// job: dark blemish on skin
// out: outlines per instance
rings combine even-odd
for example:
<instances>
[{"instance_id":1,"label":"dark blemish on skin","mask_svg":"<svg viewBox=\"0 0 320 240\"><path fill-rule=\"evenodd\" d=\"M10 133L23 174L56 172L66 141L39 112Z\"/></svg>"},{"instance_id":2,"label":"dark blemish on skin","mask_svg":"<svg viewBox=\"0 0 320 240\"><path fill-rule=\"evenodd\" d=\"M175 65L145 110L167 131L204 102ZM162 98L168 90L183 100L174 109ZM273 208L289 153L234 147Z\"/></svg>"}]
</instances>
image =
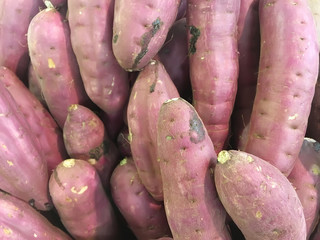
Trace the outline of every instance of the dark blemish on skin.
<instances>
[{"instance_id":1,"label":"dark blemish on skin","mask_svg":"<svg viewBox=\"0 0 320 240\"><path fill-rule=\"evenodd\" d=\"M65 189L63 185L62 184L62 183L59 178L58 175L57 171L55 170L54 169L53 175L56 182L60 188Z\"/></svg>"},{"instance_id":2,"label":"dark blemish on skin","mask_svg":"<svg viewBox=\"0 0 320 240\"><path fill-rule=\"evenodd\" d=\"M163 23L159 17L153 22L152 23L152 27L150 31L142 35L141 42L141 47L142 47L140 52L135 59L133 64L132 69L135 69L145 55L148 51L148 46L151 40L161 27L163 24Z\"/></svg>"},{"instance_id":3,"label":"dark blemish on skin","mask_svg":"<svg viewBox=\"0 0 320 240\"><path fill-rule=\"evenodd\" d=\"M155 89L156 82L153 82L151 86L150 87L150 93L153 93Z\"/></svg>"},{"instance_id":4,"label":"dark blemish on skin","mask_svg":"<svg viewBox=\"0 0 320 240\"><path fill-rule=\"evenodd\" d=\"M116 43L118 39L118 35L116 35L118 34L114 35L113 39L113 43Z\"/></svg>"},{"instance_id":5,"label":"dark blemish on skin","mask_svg":"<svg viewBox=\"0 0 320 240\"><path fill-rule=\"evenodd\" d=\"M109 145L105 142L107 141L103 141L100 145L94 148L89 151L89 157L98 161L104 154L108 153L109 149Z\"/></svg>"},{"instance_id":6,"label":"dark blemish on skin","mask_svg":"<svg viewBox=\"0 0 320 240\"><path fill-rule=\"evenodd\" d=\"M150 87L149 92L152 93L155 91L156 84L158 79L158 68L159 67L155 66L154 79L154 80ZM154 65L158 65L158 62L156 61L152 64Z\"/></svg>"},{"instance_id":7,"label":"dark blemish on skin","mask_svg":"<svg viewBox=\"0 0 320 240\"><path fill-rule=\"evenodd\" d=\"M194 26L191 26L189 27L190 33L192 36L190 40L189 53L189 55L194 54L196 51L196 43L200 35L200 30Z\"/></svg>"},{"instance_id":8,"label":"dark blemish on skin","mask_svg":"<svg viewBox=\"0 0 320 240\"><path fill-rule=\"evenodd\" d=\"M50 210L54 207L53 206L52 204L48 202L49 203L46 203L44 204L46 209L49 211Z\"/></svg>"},{"instance_id":9,"label":"dark blemish on skin","mask_svg":"<svg viewBox=\"0 0 320 240\"><path fill-rule=\"evenodd\" d=\"M318 152L320 151L320 143L318 142L314 142L313 146L314 144L314 149L317 153Z\"/></svg>"},{"instance_id":10,"label":"dark blemish on skin","mask_svg":"<svg viewBox=\"0 0 320 240\"><path fill-rule=\"evenodd\" d=\"M33 207L34 209L35 205L35 201L36 200L32 199L28 201L29 205Z\"/></svg>"},{"instance_id":11,"label":"dark blemish on skin","mask_svg":"<svg viewBox=\"0 0 320 240\"><path fill-rule=\"evenodd\" d=\"M205 131L202 123L200 119L197 114L193 112L192 115L191 119L189 121L189 125L190 129L189 131L190 141L194 143L198 143L203 141L205 138Z\"/></svg>"}]
</instances>

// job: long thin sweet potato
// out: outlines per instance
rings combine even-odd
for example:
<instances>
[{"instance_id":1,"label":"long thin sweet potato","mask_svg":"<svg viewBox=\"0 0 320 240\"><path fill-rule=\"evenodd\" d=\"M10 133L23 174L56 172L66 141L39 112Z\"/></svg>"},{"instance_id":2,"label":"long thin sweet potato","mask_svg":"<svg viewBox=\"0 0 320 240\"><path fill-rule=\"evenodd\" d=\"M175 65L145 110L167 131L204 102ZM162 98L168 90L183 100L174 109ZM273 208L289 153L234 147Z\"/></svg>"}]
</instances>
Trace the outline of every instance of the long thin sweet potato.
<instances>
[{"instance_id":1,"label":"long thin sweet potato","mask_svg":"<svg viewBox=\"0 0 320 240\"><path fill-rule=\"evenodd\" d=\"M319 48L314 20L310 9L306 1L302 0L291 1L271 0L262 0L259 5L259 9L261 36L261 44L258 81L255 99L249 125L248 138L243 150L253 154L271 163L287 176L292 169L300 151L305 134L316 82L318 74L319 58Z\"/></svg>"},{"instance_id":2,"label":"long thin sweet potato","mask_svg":"<svg viewBox=\"0 0 320 240\"><path fill-rule=\"evenodd\" d=\"M187 17L187 22L189 29L188 39L189 45L190 76L193 95L193 104L204 123L217 153L222 149L226 147L226 143L229 135L230 118L232 113L237 90L238 68L237 23L239 15L240 5L240 1L236 0L220 0L214 1L200 0L192 0L188 2Z\"/></svg>"},{"instance_id":3,"label":"long thin sweet potato","mask_svg":"<svg viewBox=\"0 0 320 240\"><path fill-rule=\"evenodd\" d=\"M213 172L216 162L216 155L213 144L202 121L192 105L181 98L167 100L161 107L158 120L158 133L157 131L158 155L163 185L164 204L169 225L174 239L177 240L186 240L231 239L231 238L226 226L226 213L219 199L214 185Z\"/></svg>"}]
</instances>

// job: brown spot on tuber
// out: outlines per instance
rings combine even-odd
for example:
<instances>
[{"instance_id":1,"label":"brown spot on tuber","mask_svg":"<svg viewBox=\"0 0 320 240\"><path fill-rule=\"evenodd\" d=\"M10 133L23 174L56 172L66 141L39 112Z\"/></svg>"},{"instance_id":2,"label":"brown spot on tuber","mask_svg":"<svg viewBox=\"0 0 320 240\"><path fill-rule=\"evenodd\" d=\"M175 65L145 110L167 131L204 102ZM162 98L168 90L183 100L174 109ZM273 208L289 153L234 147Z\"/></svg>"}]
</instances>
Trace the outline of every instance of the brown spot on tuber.
<instances>
[{"instance_id":1,"label":"brown spot on tuber","mask_svg":"<svg viewBox=\"0 0 320 240\"><path fill-rule=\"evenodd\" d=\"M205 130L203 126L203 124L198 115L194 112L193 111L190 119L189 122L189 131L190 141L197 144L197 143L202 142L205 138Z\"/></svg>"},{"instance_id":2,"label":"brown spot on tuber","mask_svg":"<svg viewBox=\"0 0 320 240\"><path fill-rule=\"evenodd\" d=\"M103 141L100 145L90 150L89 153L90 158L92 158L98 160L105 154L108 153L109 149L109 146L106 141Z\"/></svg>"}]
</instances>

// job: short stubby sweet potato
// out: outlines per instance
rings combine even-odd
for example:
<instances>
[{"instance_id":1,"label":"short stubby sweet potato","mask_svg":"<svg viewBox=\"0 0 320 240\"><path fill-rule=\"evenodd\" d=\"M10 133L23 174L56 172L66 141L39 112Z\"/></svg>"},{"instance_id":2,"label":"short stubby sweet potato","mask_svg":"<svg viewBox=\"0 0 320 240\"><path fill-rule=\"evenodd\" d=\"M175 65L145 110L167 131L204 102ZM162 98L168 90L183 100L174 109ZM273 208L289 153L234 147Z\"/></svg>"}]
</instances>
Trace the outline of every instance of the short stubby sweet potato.
<instances>
[{"instance_id":1,"label":"short stubby sweet potato","mask_svg":"<svg viewBox=\"0 0 320 240\"><path fill-rule=\"evenodd\" d=\"M38 139L32 131L18 105L10 93L6 88L4 83L0 80L0 141L1 145L0 150L0 189L11 194L16 197L21 199L27 202L38 210L50 210L52 206L48 192L48 174L47 163L44 158L45 157L39 147Z\"/></svg>"},{"instance_id":2,"label":"short stubby sweet potato","mask_svg":"<svg viewBox=\"0 0 320 240\"><path fill-rule=\"evenodd\" d=\"M137 167L138 172L142 182L150 193L155 199L160 201L163 200L162 182L160 172L159 163L157 160L157 121L161 105L167 100L171 98L179 97L179 94L175 86L160 60L153 60L141 71L132 88L127 109L127 116L130 139L130 146L133 159Z\"/></svg>"},{"instance_id":3,"label":"short stubby sweet potato","mask_svg":"<svg viewBox=\"0 0 320 240\"><path fill-rule=\"evenodd\" d=\"M259 14L261 41L259 67L256 93L251 114L247 140L242 150L255 155L269 162L278 168L284 174L288 176L294 165L297 158L305 136L306 130L316 83L318 74L319 62L319 47L315 24L310 8L305 0L288 1L276 0L263 0L259 2Z\"/></svg>"},{"instance_id":4,"label":"short stubby sweet potato","mask_svg":"<svg viewBox=\"0 0 320 240\"><path fill-rule=\"evenodd\" d=\"M163 202L156 201L148 192L142 183L136 168L135 164L132 158L124 158L115 169L111 178L111 189L112 199L125 219L129 227L138 239L141 240L157 239L161 237L171 236L171 232L167 220L164 208Z\"/></svg>"},{"instance_id":5,"label":"short stubby sweet potato","mask_svg":"<svg viewBox=\"0 0 320 240\"><path fill-rule=\"evenodd\" d=\"M240 4L240 0L220 0L214 1L200 0L188 0L187 14L188 34L190 75L193 97L193 105L197 111L205 125L217 153L226 147L228 142L230 126L230 120L236 96L239 67L238 61L237 30L237 23L239 16Z\"/></svg>"},{"instance_id":6,"label":"short stubby sweet potato","mask_svg":"<svg viewBox=\"0 0 320 240\"><path fill-rule=\"evenodd\" d=\"M307 227L307 232L308 238L312 232L315 228L319 220L320 200L319 202L320 196L320 143L314 140L315 139L305 138L302 145L298 158L288 178L294 187L297 193L302 204L306 221Z\"/></svg>"},{"instance_id":7,"label":"short stubby sweet potato","mask_svg":"<svg viewBox=\"0 0 320 240\"><path fill-rule=\"evenodd\" d=\"M78 64L71 45L70 34L70 29L68 23L63 15L55 9L52 5L48 4L48 7L39 12L31 21L28 30L27 38L30 58L36 74L39 79L42 92L50 112L62 129L68 112L68 107L72 104L80 104L88 106L92 103L89 99L85 91L81 77Z\"/></svg>"},{"instance_id":8,"label":"short stubby sweet potato","mask_svg":"<svg viewBox=\"0 0 320 240\"><path fill-rule=\"evenodd\" d=\"M220 199L227 212L243 234L246 240L264 240L285 239L306 240L306 223L301 202L294 188L286 177L274 166L268 162L254 155L245 152L234 150L223 150L218 155L218 161L214 172L216 188Z\"/></svg>"},{"instance_id":9,"label":"short stubby sweet potato","mask_svg":"<svg viewBox=\"0 0 320 240\"><path fill-rule=\"evenodd\" d=\"M134 0L130 1L122 0L115 0L113 28L112 46L114 54L119 64L127 71L135 71L140 70L147 65L152 58L157 54L165 41L169 29L174 22L177 16L178 10L181 0L169 0L165 1L161 0L145 0L141 1Z\"/></svg>"},{"instance_id":10,"label":"short stubby sweet potato","mask_svg":"<svg viewBox=\"0 0 320 240\"><path fill-rule=\"evenodd\" d=\"M174 239L177 240L186 240L231 239L229 232L226 226L226 213L218 197L214 183L213 170L216 163L216 155L213 144L202 121L192 105L182 98L177 98L166 101L162 106L159 113L157 133L158 155L163 185L163 192L165 209L169 225Z\"/></svg>"},{"instance_id":11,"label":"short stubby sweet potato","mask_svg":"<svg viewBox=\"0 0 320 240\"><path fill-rule=\"evenodd\" d=\"M67 159L60 163L52 174L49 181L49 190L54 205L60 217L61 221L68 231L75 239L80 240L94 239L99 240L114 240L119 238L118 220L116 216L112 205L103 188L98 174L94 167L89 163L85 161L77 159Z\"/></svg>"},{"instance_id":12,"label":"short stubby sweet potato","mask_svg":"<svg viewBox=\"0 0 320 240\"><path fill-rule=\"evenodd\" d=\"M0 192L0 235L0 239L13 239L17 240L22 239L30 239L53 240L71 240L71 237L61 230L53 225L42 215L35 209L25 202L6 193Z\"/></svg>"}]
</instances>

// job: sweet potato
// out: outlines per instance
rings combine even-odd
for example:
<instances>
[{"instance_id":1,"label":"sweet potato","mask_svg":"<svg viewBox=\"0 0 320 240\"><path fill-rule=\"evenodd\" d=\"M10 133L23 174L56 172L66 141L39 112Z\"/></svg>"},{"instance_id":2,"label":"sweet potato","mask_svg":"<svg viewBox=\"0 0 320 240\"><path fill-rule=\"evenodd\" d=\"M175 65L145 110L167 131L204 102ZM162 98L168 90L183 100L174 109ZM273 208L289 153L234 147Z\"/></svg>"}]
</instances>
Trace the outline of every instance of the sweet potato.
<instances>
[{"instance_id":1,"label":"sweet potato","mask_svg":"<svg viewBox=\"0 0 320 240\"><path fill-rule=\"evenodd\" d=\"M171 235L170 229L166 217L163 202L159 202L153 199L142 183L140 179L134 162L132 158L124 158L115 169L111 178L111 190L112 198L118 208L125 219L129 227L136 236L138 240L144 240L155 239Z\"/></svg>"},{"instance_id":2,"label":"sweet potato","mask_svg":"<svg viewBox=\"0 0 320 240\"><path fill-rule=\"evenodd\" d=\"M213 144L201 119L191 104L181 98L177 98L166 101L162 106L159 113L157 137L158 141L158 155L163 185L164 204L169 225L174 239L177 240L189 240L227 239L231 239L230 235L226 227L226 213L217 195L212 174L216 161L216 155Z\"/></svg>"},{"instance_id":3,"label":"sweet potato","mask_svg":"<svg viewBox=\"0 0 320 240\"><path fill-rule=\"evenodd\" d=\"M189 74L188 44L187 39L187 31L186 18L182 18L174 23L170 29L168 33L166 41L158 53L158 56L165 68L175 85L181 97L187 100L192 96L190 79Z\"/></svg>"},{"instance_id":4,"label":"sweet potato","mask_svg":"<svg viewBox=\"0 0 320 240\"><path fill-rule=\"evenodd\" d=\"M89 163L85 161L77 159L67 159L58 165L51 176L49 182L49 189L54 205L57 210L62 222L70 234L76 239L82 240L93 239L111 239L109 240L118 239L118 222L112 206L103 188L99 177L94 167Z\"/></svg>"},{"instance_id":5,"label":"sweet potato","mask_svg":"<svg viewBox=\"0 0 320 240\"><path fill-rule=\"evenodd\" d=\"M37 14L31 21L28 30L28 43L31 62L37 75L40 80L41 89L49 110L62 129L68 112L68 105L75 104L89 105L89 99L85 92L76 58L71 47L70 34L68 23L60 13L54 8L49 6Z\"/></svg>"},{"instance_id":6,"label":"sweet potato","mask_svg":"<svg viewBox=\"0 0 320 240\"><path fill-rule=\"evenodd\" d=\"M48 175L47 164L37 142L38 141L29 126L13 97L7 89L2 81L0 81L0 140L1 144L0 153L0 189L13 195L27 202L39 210L49 210L52 206L48 194Z\"/></svg>"},{"instance_id":7,"label":"sweet potato","mask_svg":"<svg viewBox=\"0 0 320 240\"><path fill-rule=\"evenodd\" d=\"M97 115L90 109L84 106L77 104L71 104L68 109L68 114L63 129L63 135L65 146L70 157L89 161L97 170L101 179L103 186L109 188L110 178L114 169L120 161L120 154L115 144L110 140L103 123Z\"/></svg>"},{"instance_id":8,"label":"sweet potato","mask_svg":"<svg viewBox=\"0 0 320 240\"><path fill-rule=\"evenodd\" d=\"M181 0L170 0L166 1L160 0L129 1L121 0L115 0L112 45L114 54L119 64L127 71L135 71L140 70L145 67L158 52L165 41L169 29L176 19L178 10Z\"/></svg>"},{"instance_id":9,"label":"sweet potato","mask_svg":"<svg viewBox=\"0 0 320 240\"><path fill-rule=\"evenodd\" d=\"M188 37L189 49L190 76L193 95L193 104L205 125L217 153L226 147L229 131L230 120L237 91L238 67L237 24L239 15L240 5L240 1L236 0L220 0L214 1L200 0L192 0L188 2L187 15L187 22L189 29Z\"/></svg>"},{"instance_id":10,"label":"sweet potato","mask_svg":"<svg viewBox=\"0 0 320 240\"><path fill-rule=\"evenodd\" d=\"M314 140L315 139L305 138L302 145L299 155L298 159L295 164L288 178L294 187L302 204L307 226L307 237L309 238L310 235L315 228L319 220L320 200L319 202L320 196L320 143Z\"/></svg>"},{"instance_id":11,"label":"sweet potato","mask_svg":"<svg viewBox=\"0 0 320 240\"><path fill-rule=\"evenodd\" d=\"M140 73L132 89L128 105L127 114L129 133L131 141L130 144L132 156L137 168L141 181L152 196L157 200L163 200L162 184L159 165L157 158L157 123L159 111L162 103L171 98L178 97L179 94L175 86L160 60L154 60L147 65Z\"/></svg>"},{"instance_id":12,"label":"sweet potato","mask_svg":"<svg viewBox=\"0 0 320 240\"><path fill-rule=\"evenodd\" d=\"M238 86L236 98L231 120L232 136L232 144L233 148L237 148L242 144L238 141L245 142L245 136L242 134L244 129L248 124L249 122L256 91L256 87L258 74L260 47L259 11L259 0L242 0L241 2L238 26L238 30L239 34L238 39L239 63L239 67Z\"/></svg>"},{"instance_id":13,"label":"sweet potato","mask_svg":"<svg viewBox=\"0 0 320 240\"><path fill-rule=\"evenodd\" d=\"M19 107L19 109L23 114L24 118L27 122L31 130L38 141L35 141L46 160L48 169L48 175L50 175L56 166L68 156L64 145L62 132L50 114L33 94L28 89L16 75L16 74L6 67L0 67L0 81L4 83L6 88L10 93Z\"/></svg>"},{"instance_id":14,"label":"sweet potato","mask_svg":"<svg viewBox=\"0 0 320 240\"><path fill-rule=\"evenodd\" d=\"M306 240L306 224L302 205L295 190L287 178L274 166L268 162L256 156L241 151L231 150L228 151L224 150L218 154L218 162L214 171L216 188L220 199L224 207L243 234L246 240L286 239Z\"/></svg>"},{"instance_id":15,"label":"sweet potato","mask_svg":"<svg viewBox=\"0 0 320 240\"><path fill-rule=\"evenodd\" d=\"M127 73L118 63L113 55L112 46L112 33L114 5L114 0L68 0L69 21L72 47L77 58L82 79L86 92L92 101L106 113L108 117L107 125L114 125L113 121L118 121L122 119L122 115L129 96L129 82Z\"/></svg>"},{"instance_id":16,"label":"sweet potato","mask_svg":"<svg viewBox=\"0 0 320 240\"><path fill-rule=\"evenodd\" d=\"M289 1L273 0L262 0L259 5L259 9L261 36L261 44L259 68L259 72L256 93L249 125L248 138L243 150L259 157L269 162L278 168L284 174L288 176L294 165L300 151L305 134L313 96L314 96L315 86L318 74L319 58L319 45L317 39L315 23L310 9L306 1L298 0L293 2Z\"/></svg>"},{"instance_id":17,"label":"sweet potato","mask_svg":"<svg viewBox=\"0 0 320 240\"><path fill-rule=\"evenodd\" d=\"M39 12L40 8L44 8L43 0L20 0L16 1L8 0L2 0L0 3L0 60L0 66L5 66L7 67L17 74L17 75L25 84L27 83L28 65L30 61L28 53L27 36L26 36L29 24L32 18Z\"/></svg>"},{"instance_id":18,"label":"sweet potato","mask_svg":"<svg viewBox=\"0 0 320 240\"><path fill-rule=\"evenodd\" d=\"M53 225L42 215L40 213L25 202L21 200L3 192L0 192L0 235L0 239L30 239L53 240L72 240L69 236L61 230Z\"/></svg>"}]
</instances>

